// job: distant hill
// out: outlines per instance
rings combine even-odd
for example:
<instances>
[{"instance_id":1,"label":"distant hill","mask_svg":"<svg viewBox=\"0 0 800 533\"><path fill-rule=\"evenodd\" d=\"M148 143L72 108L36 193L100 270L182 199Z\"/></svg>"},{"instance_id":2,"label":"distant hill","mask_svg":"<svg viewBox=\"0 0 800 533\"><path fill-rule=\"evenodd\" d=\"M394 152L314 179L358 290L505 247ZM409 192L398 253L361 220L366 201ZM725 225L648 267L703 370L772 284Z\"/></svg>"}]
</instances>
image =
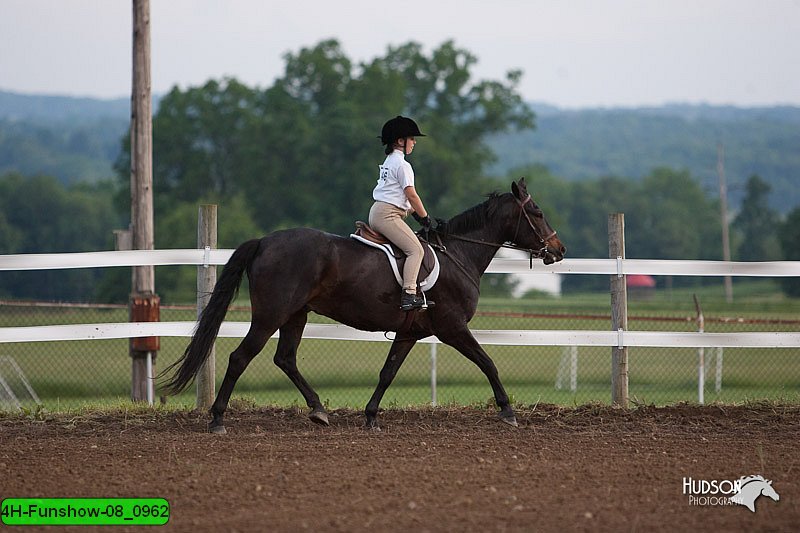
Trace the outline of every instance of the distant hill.
<instances>
[{"instance_id":1,"label":"distant hill","mask_svg":"<svg viewBox=\"0 0 800 533\"><path fill-rule=\"evenodd\" d=\"M511 170L533 164L543 164L555 175L571 180L580 180L610 175L639 179L658 166L689 170L712 195L717 191L717 144L722 143L725 150L725 166L731 205L735 208L741 200L744 183L751 174L758 174L772 186L771 205L784 213L800 204L800 107L739 108L730 106L672 105L650 108L624 108L565 110L547 104L533 103L537 118L537 130L493 136L489 141L499 158L487 172L504 177ZM112 166L120 151L122 138L129 128L129 98L111 100L18 94L0 91L0 174L15 170L27 175L42 174L53 175L66 183L84 180L92 181L113 175Z\"/></svg>"},{"instance_id":2,"label":"distant hill","mask_svg":"<svg viewBox=\"0 0 800 533\"><path fill-rule=\"evenodd\" d=\"M106 100L57 96L25 95L0 91L0 174L13 171L28 175L44 174L54 176L64 183L110 178L113 174L113 164L120 151L122 138L129 127L130 105L129 99Z\"/></svg>"},{"instance_id":3,"label":"distant hill","mask_svg":"<svg viewBox=\"0 0 800 533\"><path fill-rule=\"evenodd\" d=\"M39 120L34 121L12 120L0 118L0 175L10 172L18 172L26 176L47 175L55 177L64 183L87 181L91 182L113 177L113 164L121 150L121 140L128 126L128 121L110 118L89 119L73 123L67 120L48 122Z\"/></svg>"},{"instance_id":4,"label":"distant hill","mask_svg":"<svg viewBox=\"0 0 800 533\"><path fill-rule=\"evenodd\" d=\"M128 121L130 116L130 98L124 98L107 100L88 98L81 98L62 96L36 95L29 95L0 91L0 119L15 122L21 121L47 124L64 121L91 121L99 119L115 119Z\"/></svg>"},{"instance_id":5,"label":"distant hill","mask_svg":"<svg viewBox=\"0 0 800 533\"><path fill-rule=\"evenodd\" d=\"M689 105L670 105L654 108L563 110L543 104L533 104L537 117L537 130L495 136L489 141L498 156L498 161L489 171L495 175L504 175L512 169L540 163L556 175L572 181L611 175L638 179L660 166L689 170L711 194L717 192L717 144L723 144L726 177L729 187L729 200L734 207L740 203L745 180L756 173L772 186L770 200L773 207L785 213L800 204L800 107L740 108L725 106Z\"/></svg>"}]
</instances>

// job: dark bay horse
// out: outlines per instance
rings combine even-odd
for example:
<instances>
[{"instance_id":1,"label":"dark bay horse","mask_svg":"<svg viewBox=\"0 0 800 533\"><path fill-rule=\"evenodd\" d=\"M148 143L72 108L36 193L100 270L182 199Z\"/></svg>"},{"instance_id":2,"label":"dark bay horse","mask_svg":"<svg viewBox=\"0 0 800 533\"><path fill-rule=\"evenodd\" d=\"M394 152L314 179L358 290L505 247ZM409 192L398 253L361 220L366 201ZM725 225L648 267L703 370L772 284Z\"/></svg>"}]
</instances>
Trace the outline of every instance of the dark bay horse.
<instances>
[{"instance_id":1,"label":"dark bay horse","mask_svg":"<svg viewBox=\"0 0 800 533\"><path fill-rule=\"evenodd\" d=\"M479 296L479 280L499 248L507 243L527 251L548 265L564 258L565 248L520 179L512 184L512 193L490 195L489 199L448 221L430 237L445 247L440 254L441 271L436 285L426 293L437 305L416 315L412 323L404 326L406 314L399 309L400 290L383 252L347 238L312 229L289 229L245 242L237 248L224 268L184 355L164 372L175 372L164 385L168 393L178 393L190 384L208 356L230 305L246 271L249 281L252 318L248 333L230 356L227 370L211 412L210 432L224 433L224 413L237 380L275 332L280 331L274 362L298 388L311 410L309 417L316 423L328 425L327 414L317 394L300 373L296 364L296 356L309 311L313 311L360 330L397 332L379 377L379 383L365 409L367 427L376 427L380 401L409 352L418 340L434 335L476 364L489 380L502 421L516 426L515 414L493 363L467 327L476 310Z\"/></svg>"}]
</instances>

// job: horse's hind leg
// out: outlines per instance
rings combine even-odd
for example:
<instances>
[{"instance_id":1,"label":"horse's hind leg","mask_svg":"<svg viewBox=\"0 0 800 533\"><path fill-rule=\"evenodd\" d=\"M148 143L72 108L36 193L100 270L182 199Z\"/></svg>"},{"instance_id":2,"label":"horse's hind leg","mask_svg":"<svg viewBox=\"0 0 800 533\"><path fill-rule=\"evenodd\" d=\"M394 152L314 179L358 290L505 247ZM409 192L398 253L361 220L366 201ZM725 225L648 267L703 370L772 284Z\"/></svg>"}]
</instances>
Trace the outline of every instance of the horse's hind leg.
<instances>
[{"instance_id":1,"label":"horse's hind leg","mask_svg":"<svg viewBox=\"0 0 800 533\"><path fill-rule=\"evenodd\" d=\"M302 334L307 321L307 311L300 311L291 317L280 329L280 335L277 349L274 358L274 362L291 380L303 396L308 406L312 409L309 417L313 422L324 425L328 425L328 415L317 394L298 370L296 362L297 349L302 339Z\"/></svg>"},{"instance_id":2,"label":"horse's hind leg","mask_svg":"<svg viewBox=\"0 0 800 533\"><path fill-rule=\"evenodd\" d=\"M402 338L398 336L394 341L380 374L378 385L375 390L365 409L366 421L367 428L376 429L380 427L377 419L380 401L393 380L406 357L416 343L417 338Z\"/></svg>"},{"instance_id":3,"label":"horse's hind leg","mask_svg":"<svg viewBox=\"0 0 800 533\"><path fill-rule=\"evenodd\" d=\"M226 373L214 403L211 408L212 420L209 425L209 431L215 433L225 433L223 418L236 382L254 357L260 352L276 329L268 330L257 328L252 323L250 329L237 348L231 353Z\"/></svg>"}]
</instances>

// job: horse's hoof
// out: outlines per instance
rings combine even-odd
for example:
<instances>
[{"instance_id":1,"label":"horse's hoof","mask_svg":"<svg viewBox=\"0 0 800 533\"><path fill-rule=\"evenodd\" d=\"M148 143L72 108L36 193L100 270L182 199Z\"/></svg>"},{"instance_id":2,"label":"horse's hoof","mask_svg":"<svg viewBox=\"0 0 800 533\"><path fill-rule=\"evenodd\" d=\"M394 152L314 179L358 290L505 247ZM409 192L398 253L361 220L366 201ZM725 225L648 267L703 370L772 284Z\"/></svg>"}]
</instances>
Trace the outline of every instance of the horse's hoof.
<instances>
[{"instance_id":1,"label":"horse's hoof","mask_svg":"<svg viewBox=\"0 0 800 533\"><path fill-rule=\"evenodd\" d=\"M208 430L210 433L222 435L227 434L226 428L222 425L219 425L215 426L209 426Z\"/></svg>"},{"instance_id":2,"label":"horse's hoof","mask_svg":"<svg viewBox=\"0 0 800 533\"><path fill-rule=\"evenodd\" d=\"M378 421L373 419L374 420L367 420L366 425L365 423L364 429L370 431L378 432L382 431L382 430Z\"/></svg>"},{"instance_id":3,"label":"horse's hoof","mask_svg":"<svg viewBox=\"0 0 800 533\"><path fill-rule=\"evenodd\" d=\"M309 415L309 419L313 422L317 424L325 426L329 426L329 421L328 416L326 412L322 410L313 410Z\"/></svg>"},{"instance_id":4,"label":"horse's hoof","mask_svg":"<svg viewBox=\"0 0 800 533\"><path fill-rule=\"evenodd\" d=\"M519 427L519 426L515 417L516 416L509 416L505 417L500 417L500 420L506 424L507 424L516 428Z\"/></svg>"}]
</instances>

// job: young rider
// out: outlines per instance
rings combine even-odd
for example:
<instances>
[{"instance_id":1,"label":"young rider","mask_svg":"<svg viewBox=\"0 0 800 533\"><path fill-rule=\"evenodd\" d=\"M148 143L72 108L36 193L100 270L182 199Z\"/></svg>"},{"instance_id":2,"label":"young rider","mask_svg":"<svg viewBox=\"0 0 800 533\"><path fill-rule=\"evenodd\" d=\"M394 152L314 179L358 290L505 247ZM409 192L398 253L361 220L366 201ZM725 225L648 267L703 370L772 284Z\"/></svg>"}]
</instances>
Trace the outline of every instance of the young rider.
<instances>
[{"instance_id":1,"label":"young rider","mask_svg":"<svg viewBox=\"0 0 800 533\"><path fill-rule=\"evenodd\" d=\"M381 140L385 147L386 158L380 169L377 184L373 191L374 203L369 212L369 223L371 227L385 236L407 256L403 270L403 290L400 306L404 312L424 307L425 300L417 294L417 277L423 259L424 251L417 237L403 219L410 214L426 229L430 229L431 220L415 188L415 178L413 169L404 156L411 154L416 144L416 137L423 137L416 123L410 118L398 116L386 122L382 129Z\"/></svg>"}]
</instances>

